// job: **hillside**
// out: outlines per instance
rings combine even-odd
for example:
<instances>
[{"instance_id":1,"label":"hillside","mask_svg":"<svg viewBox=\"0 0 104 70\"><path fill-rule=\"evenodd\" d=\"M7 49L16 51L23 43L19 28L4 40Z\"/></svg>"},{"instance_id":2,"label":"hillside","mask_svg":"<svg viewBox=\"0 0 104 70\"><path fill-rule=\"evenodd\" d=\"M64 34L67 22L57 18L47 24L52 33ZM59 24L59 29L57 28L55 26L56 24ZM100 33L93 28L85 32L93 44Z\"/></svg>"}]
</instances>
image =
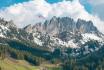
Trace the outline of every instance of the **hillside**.
<instances>
[{"instance_id":1,"label":"hillside","mask_svg":"<svg viewBox=\"0 0 104 70\"><path fill-rule=\"evenodd\" d=\"M52 64L43 64L40 66L34 66L23 60L16 60L11 58L7 58L3 60L0 60L0 70L41 70L45 69L52 70L60 70L62 69L58 66L56 66Z\"/></svg>"},{"instance_id":2,"label":"hillside","mask_svg":"<svg viewBox=\"0 0 104 70\"><path fill-rule=\"evenodd\" d=\"M9 58L7 58L3 60L0 60L0 70L39 70L39 67L33 66L26 62L27 61L21 60L17 60L10 58L12 59Z\"/></svg>"},{"instance_id":3,"label":"hillside","mask_svg":"<svg viewBox=\"0 0 104 70\"><path fill-rule=\"evenodd\" d=\"M33 25L29 25L23 28L17 28L15 24L13 22L4 20L5 19L0 19L0 57L5 61L1 61L4 65L0 65L3 66L5 65L10 67L13 65L13 68L17 67L17 69L25 69L25 67L27 67L31 69L35 67L35 68L39 69L43 67L47 68L45 70L53 70L57 69L62 70L92 70L103 69L104 63L104 40L104 35L100 32L98 30L93 24L93 22L89 21L82 20L80 19L75 22L72 18L66 17L53 17L52 19L48 20L43 24L41 23ZM16 61L18 61L19 62L15 64L14 62L9 59L8 58L8 57L13 59ZM6 63L9 63L10 61L12 65L10 66ZM27 62L31 65L27 66L24 65L25 63L26 61L26 65L28 65ZM20 66L17 65L19 64ZM58 64L58 68L57 66ZM41 69L43 70L45 69ZM24 61L21 61L22 60ZM23 66L22 64L23 63ZM32 65L34 66L31 66ZM19 67L21 68L18 68ZM61 69L60 68L61 66Z\"/></svg>"}]
</instances>

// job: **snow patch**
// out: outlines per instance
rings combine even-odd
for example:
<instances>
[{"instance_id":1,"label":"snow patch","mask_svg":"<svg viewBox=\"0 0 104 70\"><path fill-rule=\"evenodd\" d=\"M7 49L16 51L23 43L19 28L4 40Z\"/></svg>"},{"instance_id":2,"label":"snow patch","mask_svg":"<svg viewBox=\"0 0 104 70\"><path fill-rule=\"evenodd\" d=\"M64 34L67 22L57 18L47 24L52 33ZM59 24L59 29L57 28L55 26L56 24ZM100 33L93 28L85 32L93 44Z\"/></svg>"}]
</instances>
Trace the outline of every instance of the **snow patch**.
<instances>
[{"instance_id":1,"label":"snow patch","mask_svg":"<svg viewBox=\"0 0 104 70\"><path fill-rule=\"evenodd\" d=\"M4 38L7 31L8 31L10 30L6 27L2 25L0 25L0 37L3 37Z\"/></svg>"},{"instance_id":2,"label":"snow patch","mask_svg":"<svg viewBox=\"0 0 104 70\"><path fill-rule=\"evenodd\" d=\"M69 42L68 40L67 46L71 47L72 48L78 48L77 44L72 41L74 40L70 40Z\"/></svg>"},{"instance_id":3,"label":"snow patch","mask_svg":"<svg viewBox=\"0 0 104 70\"><path fill-rule=\"evenodd\" d=\"M67 41L69 42L62 41L62 40L58 38L52 37L51 39L54 43L52 44L60 45L61 46L74 48L78 48L77 44L72 41L74 40Z\"/></svg>"},{"instance_id":4,"label":"snow patch","mask_svg":"<svg viewBox=\"0 0 104 70\"><path fill-rule=\"evenodd\" d=\"M0 37L5 38L5 36L1 33L0 32Z\"/></svg>"},{"instance_id":5,"label":"snow patch","mask_svg":"<svg viewBox=\"0 0 104 70\"><path fill-rule=\"evenodd\" d=\"M99 37L94 34L86 33L84 34L82 34L83 39L86 41L91 40L89 39L94 40L102 41L102 38Z\"/></svg>"},{"instance_id":6,"label":"snow patch","mask_svg":"<svg viewBox=\"0 0 104 70\"><path fill-rule=\"evenodd\" d=\"M34 37L34 42L39 45L42 46L43 44L44 43L40 40L38 38Z\"/></svg>"}]
</instances>

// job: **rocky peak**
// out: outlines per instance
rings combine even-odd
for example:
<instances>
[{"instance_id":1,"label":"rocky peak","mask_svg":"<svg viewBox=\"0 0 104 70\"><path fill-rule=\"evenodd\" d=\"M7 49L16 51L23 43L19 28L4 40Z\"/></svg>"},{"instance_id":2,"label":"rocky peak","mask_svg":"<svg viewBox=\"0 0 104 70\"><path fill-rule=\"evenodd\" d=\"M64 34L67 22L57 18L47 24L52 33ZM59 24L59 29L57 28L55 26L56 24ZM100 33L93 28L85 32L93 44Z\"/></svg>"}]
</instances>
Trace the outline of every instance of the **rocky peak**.
<instances>
[{"instance_id":1,"label":"rocky peak","mask_svg":"<svg viewBox=\"0 0 104 70\"><path fill-rule=\"evenodd\" d=\"M30 24L28 25L27 26L23 28L26 32L31 33L32 31L32 25Z\"/></svg>"},{"instance_id":2,"label":"rocky peak","mask_svg":"<svg viewBox=\"0 0 104 70\"><path fill-rule=\"evenodd\" d=\"M37 24L33 25L30 24L23 28L26 32L31 33L38 32L42 32L43 28L43 25L40 23L35 23Z\"/></svg>"},{"instance_id":3,"label":"rocky peak","mask_svg":"<svg viewBox=\"0 0 104 70\"><path fill-rule=\"evenodd\" d=\"M43 23L38 23L34 25L29 25L24 28L26 32L33 34L32 36L34 37L35 36L36 38L37 34L39 35L39 38L48 38L45 36L43 36L47 34L50 38L57 38L64 42L67 42L71 40L75 41L76 42L81 40L79 39L83 39L84 33L87 37L87 35L92 34L96 36L97 38L97 36L100 37L100 35L103 35L101 34L100 34L96 27L92 24L94 23L90 21L81 20L83 19L78 19L76 23L72 18L66 17L55 17L55 15L52 19L48 20L47 20L42 24ZM36 33L36 36L35 35ZM42 36L44 37L41 37Z\"/></svg>"},{"instance_id":4,"label":"rocky peak","mask_svg":"<svg viewBox=\"0 0 104 70\"><path fill-rule=\"evenodd\" d=\"M97 35L98 33L99 35L99 32L96 27L95 27L91 21L87 21L79 19L78 20L76 23L72 18L66 17L53 17L52 19L48 20L47 20L42 24L43 23L38 23L34 25L30 24L23 28L24 29L16 28L8 28L11 27L12 23L10 22L5 21L1 19L0 22L1 20L0 24L6 27L3 31L2 29L0 35L2 37L6 37L11 39L15 39L29 41L33 43L37 43L36 44L50 48L53 48L57 46L62 47L72 47L76 48L79 47L85 43L90 40L97 40L102 41L103 38ZM4 30L8 29L7 30L7 31ZM102 36L104 36L103 34Z\"/></svg>"},{"instance_id":5,"label":"rocky peak","mask_svg":"<svg viewBox=\"0 0 104 70\"><path fill-rule=\"evenodd\" d=\"M75 28L75 23L73 19L68 17L63 17L58 19L60 26L60 32L67 31L68 32L72 32Z\"/></svg>"},{"instance_id":6,"label":"rocky peak","mask_svg":"<svg viewBox=\"0 0 104 70\"><path fill-rule=\"evenodd\" d=\"M11 28L11 27L15 28L18 27L14 24L12 20L8 21L7 21L2 18L0 18L0 25L1 25Z\"/></svg>"},{"instance_id":7,"label":"rocky peak","mask_svg":"<svg viewBox=\"0 0 104 70\"><path fill-rule=\"evenodd\" d=\"M84 33L97 33L98 31L96 27L94 26L92 21L87 21L79 19L78 20L76 24L76 26L79 32Z\"/></svg>"}]
</instances>

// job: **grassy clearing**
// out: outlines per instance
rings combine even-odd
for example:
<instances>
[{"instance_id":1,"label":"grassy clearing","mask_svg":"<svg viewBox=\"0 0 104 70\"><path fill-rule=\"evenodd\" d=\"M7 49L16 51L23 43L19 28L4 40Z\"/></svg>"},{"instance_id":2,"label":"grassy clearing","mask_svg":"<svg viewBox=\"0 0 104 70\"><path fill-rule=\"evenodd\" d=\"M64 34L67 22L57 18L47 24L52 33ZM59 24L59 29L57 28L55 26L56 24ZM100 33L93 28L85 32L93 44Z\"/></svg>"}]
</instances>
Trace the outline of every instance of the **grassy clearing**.
<instances>
[{"instance_id":1,"label":"grassy clearing","mask_svg":"<svg viewBox=\"0 0 104 70\"><path fill-rule=\"evenodd\" d=\"M44 70L42 69L51 70L62 70L60 67L53 64L43 64L39 66L33 66L29 64L29 63L23 60L16 60L9 58L5 58L4 60L0 60L0 70Z\"/></svg>"},{"instance_id":2,"label":"grassy clearing","mask_svg":"<svg viewBox=\"0 0 104 70\"><path fill-rule=\"evenodd\" d=\"M21 60L17 61L19 60L15 61L17 60L12 60L14 61L7 59L3 59L5 60L0 60L0 66L1 70L39 70L39 67L33 66L32 66L25 61Z\"/></svg>"}]
</instances>

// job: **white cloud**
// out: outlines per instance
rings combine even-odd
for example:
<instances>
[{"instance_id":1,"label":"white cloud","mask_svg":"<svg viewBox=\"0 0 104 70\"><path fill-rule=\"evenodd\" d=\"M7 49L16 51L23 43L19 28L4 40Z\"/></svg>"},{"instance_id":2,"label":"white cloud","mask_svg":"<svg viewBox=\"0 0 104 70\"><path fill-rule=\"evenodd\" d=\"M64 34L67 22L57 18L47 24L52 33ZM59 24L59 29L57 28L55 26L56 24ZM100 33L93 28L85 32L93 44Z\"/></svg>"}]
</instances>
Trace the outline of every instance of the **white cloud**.
<instances>
[{"instance_id":1,"label":"white cloud","mask_svg":"<svg viewBox=\"0 0 104 70\"><path fill-rule=\"evenodd\" d=\"M45 19L39 16L43 16L46 17L48 13L48 12L50 9L50 7L48 3L47 3L43 0L34 0L36 1L32 1L16 4L14 5L6 8L5 10L1 10L0 12L0 16L1 16L7 19L8 20L13 19L11 20L15 20L14 21L17 25L18 27L22 27L27 25L28 24L34 24L40 21L44 21L42 20Z\"/></svg>"},{"instance_id":2,"label":"white cloud","mask_svg":"<svg viewBox=\"0 0 104 70\"><path fill-rule=\"evenodd\" d=\"M7 20L11 19L15 21L14 22L18 25L16 26L21 27L28 25L26 24L34 24L38 22L43 22L44 20L49 18L53 16L66 16L74 18L76 21L79 18L86 20L91 20L93 21L95 26L102 32L104 33L104 29L103 28L104 24L103 21L102 21L96 16L94 16L90 14L87 12L86 11L83 6L79 3L79 0L75 0L71 2L69 1L65 1L52 4L47 3L45 0L33 0L31 1L18 4L16 4L5 9L6 10L1 10L0 12L0 16L1 16L7 19Z\"/></svg>"},{"instance_id":3,"label":"white cloud","mask_svg":"<svg viewBox=\"0 0 104 70\"><path fill-rule=\"evenodd\" d=\"M88 0L91 4L95 6L96 5L104 4L104 0Z\"/></svg>"},{"instance_id":4,"label":"white cloud","mask_svg":"<svg viewBox=\"0 0 104 70\"><path fill-rule=\"evenodd\" d=\"M104 4L99 4L101 5L94 6L93 9L92 13L98 15L103 21L104 19Z\"/></svg>"},{"instance_id":5,"label":"white cloud","mask_svg":"<svg viewBox=\"0 0 104 70\"><path fill-rule=\"evenodd\" d=\"M100 19L104 21L104 13L103 15L104 11L104 0L88 0L88 1L92 6L93 10L92 8L92 14L97 15L101 18Z\"/></svg>"}]
</instances>

